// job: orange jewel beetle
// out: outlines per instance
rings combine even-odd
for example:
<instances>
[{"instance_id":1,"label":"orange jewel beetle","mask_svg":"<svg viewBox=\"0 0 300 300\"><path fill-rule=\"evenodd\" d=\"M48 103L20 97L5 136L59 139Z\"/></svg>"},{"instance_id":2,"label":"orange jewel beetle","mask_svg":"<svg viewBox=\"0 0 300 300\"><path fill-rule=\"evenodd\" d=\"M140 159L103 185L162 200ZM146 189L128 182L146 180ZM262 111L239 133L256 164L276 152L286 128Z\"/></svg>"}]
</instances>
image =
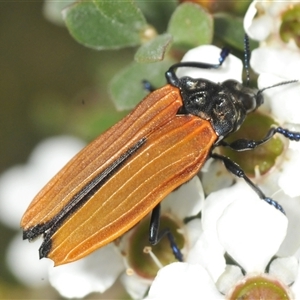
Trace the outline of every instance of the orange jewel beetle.
<instances>
[{"instance_id":1,"label":"orange jewel beetle","mask_svg":"<svg viewBox=\"0 0 300 300\"><path fill-rule=\"evenodd\" d=\"M159 222L160 202L172 191L192 178L201 168L209 156L221 160L229 171L235 175L242 178L255 190L259 197L284 213L283 209L277 202L265 196L261 190L251 182L238 165L226 157L212 152L216 146L225 146L237 151L253 149L269 140L275 133L279 133L292 140L300 140L300 134L291 132L280 127L270 129L265 138L259 141L241 139L229 144L223 141L225 137L239 129L247 114L257 109L263 102L262 90L251 89L234 80L228 80L221 83L215 83L202 78L198 79L187 77L178 78L175 73L175 69L183 67L204 68L219 68L228 54L228 50L222 49L218 65L198 62L183 62L173 65L166 73L167 85L152 92L126 117L97 138L74 157L35 197L22 218L23 238L31 240L42 234L44 239L39 251L40 258L47 257L51 259L58 265L74 261L113 241L131 228L152 211L149 234L150 244L156 244L164 235L168 236L175 257L179 260L184 260L168 229L159 232Z\"/></svg>"}]
</instances>

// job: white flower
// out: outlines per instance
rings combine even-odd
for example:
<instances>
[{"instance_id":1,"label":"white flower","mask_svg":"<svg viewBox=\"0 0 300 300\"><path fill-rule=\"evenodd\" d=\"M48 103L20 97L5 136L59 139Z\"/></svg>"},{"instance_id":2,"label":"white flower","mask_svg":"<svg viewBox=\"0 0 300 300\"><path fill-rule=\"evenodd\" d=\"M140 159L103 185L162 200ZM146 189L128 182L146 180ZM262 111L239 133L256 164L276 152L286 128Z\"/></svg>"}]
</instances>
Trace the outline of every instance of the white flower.
<instances>
[{"instance_id":1,"label":"white flower","mask_svg":"<svg viewBox=\"0 0 300 300\"><path fill-rule=\"evenodd\" d=\"M244 26L246 31L251 37L260 41L260 47L252 51L250 63L253 70L259 74L258 81L258 87L261 89L272 86L281 82L293 80L299 80L300 56L300 51L292 39L288 44L282 42L281 38L280 27L283 21L285 12L294 12L297 8L297 4L293 1L271 1L265 2L253 1L249 8L244 20ZM267 111L281 127L298 132L300 131L300 114L298 113L300 108L300 83L296 82L264 90L263 94ZM285 194L292 198L300 196L300 187L297 180L300 160L300 145L296 145L296 142L290 142L280 159L276 167L272 172L270 179L274 180L274 186L278 186L277 190L282 189Z\"/></svg>"},{"instance_id":2,"label":"white flower","mask_svg":"<svg viewBox=\"0 0 300 300\"><path fill-rule=\"evenodd\" d=\"M110 244L77 261L67 264L55 267L49 268L49 279L51 284L63 297L70 298L82 298L93 292L98 292L103 293L114 284L116 280L122 273L124 269L123 259L113 244Z\"/></svg>"},{"instance_id":3,"label":"white flower","mask_svg":"<svg viewBox=\"0 0 300 300\"><path fill-rule=\"evenodd\" d=\"M221 190L208 196L202 214L202 222L203 232L194 247L187 256L187 263L175 263L161 269L151 287L147 299L163 299L167 298L174 299L179 295L184 298L224 299L223 294L229 293L231 288L241 280L245 280L240 267L227 265L224 254L228 253L247 273L249 277L264 274L266 266L270 263L271 258L276 254L283 253L290 255L290 257L276 259L271 263L269 272L275 279L279 279L283 284L290 285L295 281L292 289L294 294L299 294L299 283L296 279L299 271L297 258L293 255L299 246L299 239L294 237L300 236L296 231L299 226L299 210L294 210L297 206L297 199L292 199L286 207L288 218L292 221L287 235L288 219L279 211L265 202L259 199L257 195L245 182L241 181L230 188ZM201 78L207 78L212 74L209 79L217 82L234 78L239 81L238 76L239 68L235 67L232 71L237 73L219 78L215 77L219 70L201 70L192 77ZM209 51L197 57L209 57L207 62L216 63L214 57L220 53L219 49L214 52ZM269 182L265 176L261 182L266 190L277 191L278 185L272 186L274 181ZM289 171L289 168L283 165L282 174L287 174L296 180L295 169L298 165L294 164L294 170ZM276 194L276 198L285 208L287 197L284 193ZM284 91L294 87L288 86L277 87L277 91L283 87ZM215 175L219 182L223 187L224 181ZM293 190L298 189L298 185L293 183ZM188 56L187 60L196 60L195 58ZM297 97L294 90L293 96ZM206 176L207 186L209 181ZM277 65L273 63L273 69ZM263 93L267 94L268 90Z\"/></svg>"},{"instance_id":4,"label":"white flower","mask_svg":"<svg viewBox=\"0 0 300 300\"><path fill-rule=\"evenodd\" d=\"M64 164L82 148L85 144L80 140L72 137L64 136L47 139L40 143L33 151L26 165L20 165L12 167L2 174L0 178L0 219L5 225L20 231L20 220L27 207L35 195ZM16 277L25 284L31 286L36 286L48 283L48 268L54 264L47 260L39 261L38 252L39 242L33 243L29 243L22 240L21 234L18 234L11 243L8 248L7 255L7 261L10 268Z\"/></svg>"},{"instance_id":5,"label":"white flower","mask_svg":"<svg viewBox=\"0 0 300 300\"><path fill-rule=\"evenodd\" d=\"M216 231L220 242L224 249L247 273L264 271L268 263L278 250L286 234L288 221L285 215L271 205L260 199L256 193L243 181L238 181L234 186L227 189L223 189L208 196L206 200L203 215L203 230L206 231L206 226L211 227L216 226ZM220 210L219 201L224 201L224 210ZM215 220L215 225L212 221ZM266 220L268 222L266 227Z\"/></svg>"},{"instance_id":6,"label":"white flower","mask_svg":"<svg viewBox=\"0 0 300 300\"><path fill-rule=\"evenodd\" d=\"M244 26L246 31L251 38L260 40L262 42L259 48L252 51L251 56L250 64L253 70L259 74L258 85L260 89L268 87L278 83L290 80L299 80L300 54L299 48L295 47L289 47L283 43L279 45L269 41L275 37L279 37L279 27L282 21L281 18L284 11L294 8L295 1L271 1L265 2L257 1L253 1L250 6L244 18ZM300 118L297 112L300 107L299 100L300 88L300 84L295 83L265 90L264 95L266 105L270 107L272 115L280 122L300 124ZM265 20L264 26L258 26L256 31L252 29L256 27L256 22L260 23L262 19ZM264 35L259 37L263 28L272 28ZM254 17L258 12L258 16Z\"/></svg>"},{"instance_id":7,"label":"white flower","mask_svg":"<svg viewBox=\"0 0 300 300\"><path fill-rule=\"evenodd\" d=\"M299 80L300 78L298 70L300 66L300 51L294 51L286 49L277 49L269 47L264 47L253 50L250 65L254 71L259 74L258 83L258 87L261 89L286 81L293 80ZM296 82L268 89L263 92L266 105L270 108L270 112L275 119L282 123L300 124L300 116L297 112L300 108L299 100L300 90L300 83Z\"/></svg>"},{"instance_id":8,"label":"white flower","mask_svg":"<svg viewBox=\"0 0 300 300\"><path fill-rule=\"evenodd\" d=\"M150 289L149 293L146 299L222 299L223 297L219 293L215 286L214 282L204 268L199 264L193 264L176 262L167 266L160 270Z\"/></svg>"},{"instance_id":9,"label":"white flower","mask_svg":"<svg viewBox=\"0 0 300 300\"><path fill-rule=\"evenodd\" d=\"M274 47L284 48L297 49L297 47L294 40L292 39L287 43L283 42L280 32L280 28L282 25L283 20L282 19L285 12L295 9L298 4L297 2L292 0L278 1L272 0L268 1L264 1L254 0L250 5L246 14L244 18L244 28L249 37L253 39L261 42L261 46L268 45Z\"/></svg>"},{"instance_id":10,"label":"white flower","mask_svg":"<svg viewBox=\"0 0 300 300\"><path fill-rule=\"evenodd\" d=\"M12 167L1 175L0 184L0 217L2 222L9 227L16 229L20 229L20 220L22 215L25 211L30 202L36 194L59 170L62 166L84 146L84 142L74 137L64 136L58 137L50 138L40 143L33 151L30 156L26 165L19 165Z\"/></svg>"},{"instance_id":11,"label":"white flower","mask_svg":"<svg viewBox=\"0 0 300 300\"><path fill-rule=\"evenodd\" d=\"M177 295L189 299L199 298L206 299L223 299L242 281L250 278L265 277L279 282L290 296L291 293L286 286L292 284L292 294L299 295L299 291L297 278L299 271L297 257L281 258L276 259L270 264L269 273L265 275L265 270L271 259L276 253L286 234L288 220L282 213L261 199L242 180L232 187L210 194L205 202L202 219L203 233L191 251L186 263L174 263L160 270L149 291L148 299L175 299ZM237 262L239 266L227 265L224 258L225 253L229 254L232 259ZM244 277L241 268L248 274Z\"/></svg>"}]
</instances>

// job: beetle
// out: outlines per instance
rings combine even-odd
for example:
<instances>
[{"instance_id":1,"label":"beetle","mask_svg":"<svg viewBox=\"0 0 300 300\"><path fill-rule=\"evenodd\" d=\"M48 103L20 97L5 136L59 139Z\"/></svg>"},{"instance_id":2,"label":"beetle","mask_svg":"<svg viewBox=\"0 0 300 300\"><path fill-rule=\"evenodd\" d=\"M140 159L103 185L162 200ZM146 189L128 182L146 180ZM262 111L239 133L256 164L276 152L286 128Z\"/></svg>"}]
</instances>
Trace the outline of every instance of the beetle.
<instances>
[{"instance_id":1,"label":"beetle","mask_svg":"<svg viewBox=\"0 0 300 300\"><path fill-rule=\"evenodd\" d=\"M44 239L39 251L40 258L47 257L53 260L56 265L68 263L79 259L115 240L130 229L152 211L149 233L150 244L156 244L165 234L169 239L174 255L179 261L183 260L182 255L168 229L159 231L160 202L172 191L195 176L209 157L221 160L230 172L246 181L259 197L284 213L283 208L275 201L267 196L248 178L240 167L228 158L212 151L218 146L225 146L237 151L250 150L269 140L275 133L279 133L292 140L300 141L300 133L287 130L280 127L271 128L264 139L257 141L242 139L229 144L223 141L228 135L238 130L248 114L263 104L263 91L248 87L234 80L228 80L221 83L215 83L203 78L177 77L175 72L178 67L208 68L220 68L230 51L222 49L218 64L210 64L199 62L183 62L172 65L165 74L168 83L159 89L152 91L131 113L93 141L74 157L37 195L27 209L21 221L24 239L32 240L42 234Z\"/></svg>"}]
</instances>

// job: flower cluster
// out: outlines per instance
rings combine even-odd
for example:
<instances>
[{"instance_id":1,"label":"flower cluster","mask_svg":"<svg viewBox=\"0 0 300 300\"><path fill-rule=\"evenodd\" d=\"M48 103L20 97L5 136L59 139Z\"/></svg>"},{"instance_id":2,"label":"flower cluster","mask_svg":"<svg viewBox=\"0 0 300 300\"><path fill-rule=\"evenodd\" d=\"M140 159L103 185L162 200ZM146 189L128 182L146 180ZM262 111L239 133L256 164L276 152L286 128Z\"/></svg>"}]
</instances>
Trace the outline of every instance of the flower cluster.
<instances>
[{"instance_id":1,"label":"flower cluster","mask_svg":"<svg viewBox=\"0 0 300 300\"><path fill-rule=\"evenodd\" d=\"M285 32L288 28L283 24L288 21L296 21L295 16L299 10L299 5L293 1L286 1L282 2L272 1L267 2L253 1L249 8L244 20L245 31L254 39L260 41L260 47L252 51L252 55L250 63L253 70L259 74L258 79L258 87L262 89L270 87L275 84L292 80L299 80L300 52L297 46L297 36L291 35L289 39L284 38ZM297 227L296 215L298 202L300 194L300 188L297 180L297 176L300 160L300 146L298 142L290 141L286 148L279 165L269 175L262 183L267 180L266 184L273 187L268 190L269 193L278 192L277 198L285 207L289 220L289 229L286 240L289 240L289 246L282 245L280 255L290 255L297 251L299 232L294 232ZM299 96L300 94L300 84L298 82L267 89L263 93L265 101L264 107L269 114L278 122L280 126L291 130L299 132L300 126L300 116L298 112L300 108ZM262 31L257 29L258 26L267 30L262 34ZM287 20L287 16L291 16Z\"/></svg>"}]
</instances>

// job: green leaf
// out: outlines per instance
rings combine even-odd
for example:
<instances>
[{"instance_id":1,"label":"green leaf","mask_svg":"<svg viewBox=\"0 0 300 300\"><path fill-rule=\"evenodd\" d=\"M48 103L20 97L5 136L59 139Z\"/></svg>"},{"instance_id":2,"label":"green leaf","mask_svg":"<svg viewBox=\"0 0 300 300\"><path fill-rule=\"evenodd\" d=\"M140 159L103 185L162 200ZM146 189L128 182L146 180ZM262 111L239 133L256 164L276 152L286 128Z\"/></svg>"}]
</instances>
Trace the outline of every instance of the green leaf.
<instances>
[{"instance_id":1,"label":"green leaf","mask_svg":"<svg viewBox=\"0 0 300 300\"><path fill-rule=\"evenodd\" d=\"M187 50L194 47L205 44L210 44L212 40L213 34L213 20L212 16L203 9L200 5L193 3L186 2L178 6L171 18L168 27L168 32L172 34L174 43L174 47L175 46L184 50Z\"/></svg>"},{"instance_id":2,"label":"green leaf","mask_svg":"<svg viewBox=\"0 0 300 300\"><path fill-rule=\"evenodd\" d=\"M147 20L149 24L150 24L156 28L157 32L161 33L165 32L170 18L174 11L178 5L178 0L151 1L139 0L135 0L135 2L139 8L140 8Z\"/></svg>"},{"instance_id":3,"label":"green leaf","mask_svg":"<svg viewBox=\"0 0 300 300\"><path fill-rule=\"evenodd\" d=\"M137 105L148 93L143 87L142 81L147 80L155 87L162 86L166 81L164 76L165 72L174 62L169 61L165 61L148 64L141 64L134 62L115 76L111 82L110 87L110 92L114 103L117 109L120 110L131 109Z\"/></svg>"},{"instance_id":4,"label":"green leaf","mask_svg":"<svg viewBox=\"0 0 300 300\"><path fill-rule=\"evenodd\" d=\"M160 35L156 37L150 41L141 46L136 53L134 58L136 62L143 63L147 63L159 61L162 61L166 52L170 45L172 41L172 37L170 34L166 33L167 34Z\"/></svg>"},{"instance_id":5,"label":"green leaf","mask_svg":"<svg viewBox=\"0 0 300 300\"><path fill-rule=\"evenodd\" d=\"M235 17L231 15L222 13L223 14L215 14L215 36L217 37L229 45L239 50L244 51L244 37L245 33L243 25L243 18ZM258 43L250 40L250 48L252 49L257 47Z\"/></svg>"},{"instance_id":6,"label":"green leaf","mask_svg":"<svg viewBox=\"0 0 300 300\"><path fill-rule=\"evenodd\" d=\"M111 23L116 23L122 26L126 26L128 29L137 30L147 24L141 12L136 5L132 0L113 1L101 0L93 0L96 6L103 15L109 19Z\"/></svg>"},{"instance_id":7,"label":"green leaf","mask_svg":"<svg viewBox=\"0 0 300 300\"><path fill-rule=\"evenodd\" d=\"M114 49L123 47L139 45L143 36L143 32L147 29L148 26L144 17L134 2L129 0L117 1L93 0L95 1L87 1L78 2L63 11L63 16L66 24L72 36L80 43L84 45L98 50L105 49Z\"/></svg>"}]
</instances>

